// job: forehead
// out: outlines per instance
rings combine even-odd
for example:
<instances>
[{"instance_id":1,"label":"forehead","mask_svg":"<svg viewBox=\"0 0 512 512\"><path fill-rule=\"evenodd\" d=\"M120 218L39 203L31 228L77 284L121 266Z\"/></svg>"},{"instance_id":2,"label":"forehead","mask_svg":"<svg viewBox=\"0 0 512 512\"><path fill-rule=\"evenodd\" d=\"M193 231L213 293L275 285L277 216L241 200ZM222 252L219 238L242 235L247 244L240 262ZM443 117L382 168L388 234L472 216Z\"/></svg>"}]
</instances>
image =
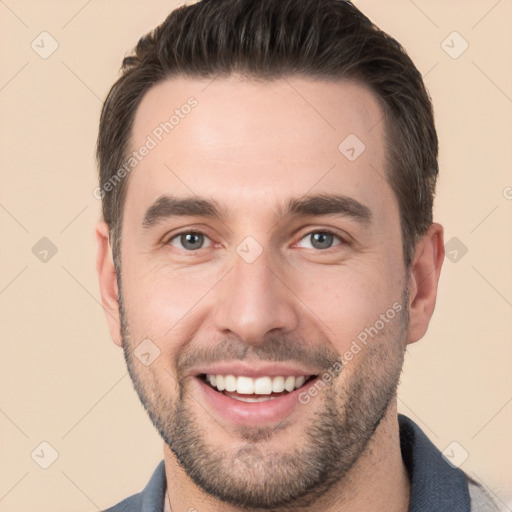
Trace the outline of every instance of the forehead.
<instances>
[{"instance_id":1,"label":"forehead","mask_svg":"<svg viewBox=\"0 0 512 512\"><path fill-rule=\"evenodd\" d=\"M301 196L313 189L317 192L339 191L366 200L385 202L394 201L394 196L385 179L385 152L384 113L375 95L363 85L345 81L322 81L293 77L267 81L256 81L232 76L206 80L180 77L165 80L148 90L137 110L132 130L131 150L139 154L135 167L130 173L126 202L136 207L148 204L163 194L208 196L215 193L217 201L234 204L234 198L240 199L239 205L244 205L244 198L253 202L259 199L262 206L285 196Z\"/></svg>"}]
</instances>

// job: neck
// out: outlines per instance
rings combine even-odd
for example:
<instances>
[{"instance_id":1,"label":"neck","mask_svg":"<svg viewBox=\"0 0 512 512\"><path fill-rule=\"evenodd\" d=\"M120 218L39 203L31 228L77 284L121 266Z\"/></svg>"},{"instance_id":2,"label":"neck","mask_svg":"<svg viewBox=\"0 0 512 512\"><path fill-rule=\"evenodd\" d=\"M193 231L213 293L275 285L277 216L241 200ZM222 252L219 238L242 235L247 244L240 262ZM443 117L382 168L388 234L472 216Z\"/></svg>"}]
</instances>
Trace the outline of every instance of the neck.
<instances>
[{"instance_id":1,"label":"neck","mask_svg":"<svg viewBox=\"0 0 512 512\"><path fill-rule=\"evenodd\" d=\"M410 484L408 475L401 456L396 403L393 403L389 408L361 456L344 479L334 486L323 496L306 508L294 507L296 511L321 512L338 512L346 510L353 512L376 512L384 509L390 512L407 512L410 499ZM196 511L207 512L249 512L248 509L243 509L219 501L206 493L194 484L178 463L174 455L168 447L164 444L164 454L168 491L164 512L192 512Z\"/></svg>"}]
</instances>

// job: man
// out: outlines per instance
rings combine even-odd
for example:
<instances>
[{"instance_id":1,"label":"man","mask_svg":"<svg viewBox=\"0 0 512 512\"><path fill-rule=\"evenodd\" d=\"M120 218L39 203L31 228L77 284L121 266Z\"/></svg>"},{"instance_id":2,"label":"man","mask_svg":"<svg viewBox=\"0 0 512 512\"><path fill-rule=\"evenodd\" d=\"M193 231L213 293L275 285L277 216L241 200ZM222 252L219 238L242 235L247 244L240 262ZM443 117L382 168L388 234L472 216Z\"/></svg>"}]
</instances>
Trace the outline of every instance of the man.
<instances>
[{"instance_id":1,"label":"man","mask_svg":"<svg viewBox=\"0 0 512 512\"><path fill-rule=\"evenodd\" d=\"M432 221L438 146L430 99L418 71L399 44L381 31L349 2L334 0L207 0L175 10L164 23L140 40L133 55L124 59L122 76L111 89L102 111L98 145L103 220L97 225L97 266L103 303L114 342L122 347L135 389L164 442L164 457L144 491L108 510L193 512L259 510L456 512L495 509L483 490L460 470L450 466L415 423L397 414L396 391L407 345L423 338L433 312L444 251L442 226Z\"/></svg>"}]
</instances>

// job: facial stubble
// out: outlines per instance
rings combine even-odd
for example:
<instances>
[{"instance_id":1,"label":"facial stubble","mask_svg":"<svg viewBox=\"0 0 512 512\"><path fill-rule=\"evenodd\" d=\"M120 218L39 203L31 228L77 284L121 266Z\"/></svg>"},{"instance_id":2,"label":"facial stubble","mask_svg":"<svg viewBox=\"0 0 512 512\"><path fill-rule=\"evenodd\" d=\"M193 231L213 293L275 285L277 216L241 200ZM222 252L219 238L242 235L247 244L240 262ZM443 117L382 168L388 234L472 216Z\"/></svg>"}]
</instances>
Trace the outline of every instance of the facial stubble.
<instances>
[{"instance_id":1,"label":"facial stubble","mask_svg":"<svg viewBox=\"0 0 512 512\"><path fill-rule=\"evenodd\" d=\"M175 362L175 377L166 369L167 375L178 391L175 398L156 381L150 369L132 356L137 343L130 335L128 316L123 303L120 279L119 282L119 299L123 346L127 367L136 391L153 424L186 473L196 485L220 501L243 508L269 510L286 510L309 506L347 476L354 465L364 452L395 397L404 357L408 319L408 294L405 288L402 298L403 309L388 326L366 345L350 364L357 364L358 368L340 385L344 367L338 377L307 404L298 406L306 408L315 405L313 414L301 414L300 418L309 418L309 423L303 426L303 436L287 452L270 451L266 445L276 435L281 435L287 428L286 420L279 425L271 427L255 426L226 430L202 408L189 390L179 364ZM222 427L223 434L232 436L236 449L228 450L226 446L216 444L210 432ZM230 361L234 352L239 354L241 359L253 355L250 347L240 345L239 350L230 342ZM272 361L272 349L266 350L263 343L258 349L257 358ZM333 352L322 346L318 359L326 361L326 354ZM278 347L273 338L268 346Z\"/></svg>"}]
</instances>

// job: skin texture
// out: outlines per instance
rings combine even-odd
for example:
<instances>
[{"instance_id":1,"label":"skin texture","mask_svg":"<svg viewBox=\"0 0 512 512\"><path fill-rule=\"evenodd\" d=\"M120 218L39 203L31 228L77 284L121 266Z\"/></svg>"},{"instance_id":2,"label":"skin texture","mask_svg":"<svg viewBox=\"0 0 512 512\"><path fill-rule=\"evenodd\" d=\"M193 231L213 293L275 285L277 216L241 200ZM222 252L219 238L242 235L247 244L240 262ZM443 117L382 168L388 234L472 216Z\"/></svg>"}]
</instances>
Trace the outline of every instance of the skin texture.
<instances>
[{"instance_id":1,"label":"skin texture","mask_svg":"<svg viewBox=\"0 0 512 512\"><path fill-rule=\"evenodd\" d=\"M433 312L443 253L442 227L435 223L417 244L411 269L404 268L398 205L386 178L386 141L382 110L373 94L361 85L345 82L323 82L297 77L268 82L231 77L212 80L172 78L150 89L136 112L131 146L138 149L160 123L193 96L198 105L141 160L129 176L121 238L121 276L117 275L108 241L108 227L100 220L96 230L98 245L97 267L104 306L113 341L122 347L135 388L163 439L171 511L202 510L286 510L408 510L409 483L400 455L395 395L406 345L423 337ZM348 351L359 334L377 322L395 303L403 307L346 365L335 379L306 404L296 406L283 421L238 425L228 420L205 400L193 370L206 363L243 361L253 365L278 360L320 372ZM371 222L362 222L350 215L278 215L286 200L319 194L337 194L352 198L371 210ZM168 217L147 228L142 224L147 211L162 195L213 199L223 212L222 219L199 216ZM351 133L365 143L365 151L354 161L349 161L337 147ZM146 338L159 348L160 355L147 367L134 356L134 350ZM191 231L205 234L203 248L187 251L178 234ZM310 235L328 230L336 233L327 248L318 248ZM250 251L262 253L249 264L236 249L250 235Z\"/></svg>"}]
</instances>

